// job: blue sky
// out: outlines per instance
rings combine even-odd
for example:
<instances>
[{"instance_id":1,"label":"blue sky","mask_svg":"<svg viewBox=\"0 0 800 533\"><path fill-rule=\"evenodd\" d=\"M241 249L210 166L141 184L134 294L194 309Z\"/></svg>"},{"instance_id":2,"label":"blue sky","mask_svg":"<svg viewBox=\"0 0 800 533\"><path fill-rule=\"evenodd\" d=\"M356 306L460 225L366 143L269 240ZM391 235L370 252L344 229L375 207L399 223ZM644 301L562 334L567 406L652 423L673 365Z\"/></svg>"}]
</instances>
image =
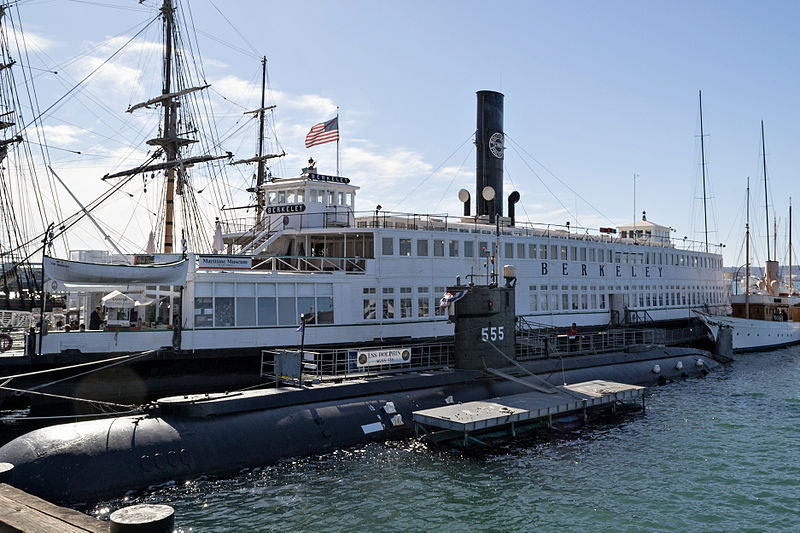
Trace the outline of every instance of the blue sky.
<instances>
[{"instance_id":1,"label":"blue sky","mask_svg":"<svg viewBox=\"0 0 800 533\"><path fill-rule=\"evenodd\" d=\"M441 2L295 1L291 2L192 0L191 7L207 77L220 99L219 122L236 122L242 109L257 107L261 55L268 56L278 138L290 156L275 172L295 175L309 155L318 158L321 172L335 172L334 144L306 150L301 140L312 124L329 119L340 108L342 172L359 184L358 209L370 210L377 204L399 211L459 213L458 188L474 189L474 149L468 140L475 129L475 91L487 89L504 92L507 142L505 192L518 189L523 197L517 211L532 221L594 227L630 223L633 216L633 177L637 173L636 209L647 211L648 219L676 228L675 236L702 240L698 89L703 95L711 242L725 242L725 265L742 264L744 182L749 175L753 186L753 236L760 261L764 259L764 207L760 147L760 120L765 120L770 203L778 217L778 249L785 261L788 197L793 195L800 162L796 147L800 119L796 99L800 48L796 34L800 5L795 2L542 2ZM66 74L77 80L114 47L91 48L111 37L132 34L126 31L151 16L159 2L30 0L19 3L25 30L40 39L42 54L32 54L38 68L58 67L59 76L42 74L36 81L41 107L57 99L67 86ZM105 126L80 96L46 118L52 144L110 157L115 168L125 167L119 158L142 156L108 140L119 136L118 125ZM136 86L143 57L153 58L153 50L128 61L125 71L109 70L91 80L90 89L122 118L134 120L143 131L124 140L146 139L147 120L123 112L153 87ZM53 153L55 163L83 199L91 199L111 160ZM149 222L147 216L124 224L132 242L144 246ZM224 147L248 157L253 150L249 129ZM88 227L73 247L101 245ZM248 178L236 170L230 180L241 189ZM114 205L115 213L131 207L129 197Z\"/></svg>"}]
</instances>

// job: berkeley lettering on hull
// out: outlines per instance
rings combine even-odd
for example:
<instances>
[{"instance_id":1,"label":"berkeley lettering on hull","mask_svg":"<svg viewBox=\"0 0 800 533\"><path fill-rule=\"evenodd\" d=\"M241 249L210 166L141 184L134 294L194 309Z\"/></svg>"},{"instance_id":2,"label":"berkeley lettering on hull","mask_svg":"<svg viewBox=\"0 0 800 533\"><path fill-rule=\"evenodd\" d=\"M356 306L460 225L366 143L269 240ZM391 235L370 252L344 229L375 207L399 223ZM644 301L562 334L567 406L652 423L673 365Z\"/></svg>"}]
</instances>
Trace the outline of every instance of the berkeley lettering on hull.
<instances>
[{"instance_id":1,"label":"berkeley lettering on hull","mask_svg":"<svg viewBox=\"0 0 800 533\"><path fill-rule=\"evenodd\" d=\"M250 270L252 265L252 259L248 257L233 257L217 255L202 255L198 257L198 269L213 269L236 270Z\"/></svg>"},{"instance_id":2,"label":"berkeley lettering on hull","mask_svg":"<svg viewBox=\"0 0 800 533\"><path fill-rule=\"evenodd\" d=\"M306 211L306 204L289 204L287 205L280 205L268 206L264 208L265 213L268 214L297 213Z\"/></svg>"},{"instance_id":3,"label":"berkeley lettering on hull","mask_svg":"<svg viewBox=\"0 0 800 533\"><path fill-rule=\"evenodd\" d=\"M403 348L397 349L389 349L361 351L357 351L357 365L361 367L378 366L382 365L406 363L410 361L410 350Z\"/></svg>"},{"instance_id":4,"label":"berkeley lettering on hull","mask_svg":"<svg viewBox=\"0 0 800 533\"><path fill-rule=\"evenodd\" d=\"M655 277L655 269L657 269L658 277L663 277L663 266L641 266L639 267L631 266L630 275L633 278L643 276L647 278ZM579 275L583 277L590 277L588 266L594 267L594 265L580 264L580 273L575 273L570 263L562 262L560 272L562 276ZM541 276L549 276L551 271L557 270L551 267L551 263L543 261L541 264ZM623 265L611 265L613 268L614 277L623 277ZM606 277L606 268L607 264L599 264L596 277Z\"/></svg>"}]
</instances>

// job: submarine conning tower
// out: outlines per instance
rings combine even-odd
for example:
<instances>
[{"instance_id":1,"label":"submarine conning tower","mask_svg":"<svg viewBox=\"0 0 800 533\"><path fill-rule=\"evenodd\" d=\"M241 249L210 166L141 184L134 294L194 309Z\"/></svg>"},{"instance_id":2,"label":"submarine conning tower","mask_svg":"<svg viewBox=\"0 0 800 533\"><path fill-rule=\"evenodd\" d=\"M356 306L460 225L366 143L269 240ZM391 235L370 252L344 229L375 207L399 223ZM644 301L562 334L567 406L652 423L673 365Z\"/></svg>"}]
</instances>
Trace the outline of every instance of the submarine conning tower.
<instances>
[{"instance_id":1,"label":"submarine conning tower","mask_svg":"<svg viewBox=\"0 0 800 533\"><path fill-rule=\"evenodd\" d=\"M503 217L503 165L504 151L503 110L504 94L493 91L477 91L477 126L475 142L476 146L476 215L481 216L488 216L489 222L494 223L496 216ZM492 187L491 191L485 188Z\"/></svg>"},{"instance_id":2,"label":"submarine conning tower","mask_svg":"<svg viewBox=\"0 0 800 533\"><path fill-rule=\"evenodd\" d=\"M515 353L515 295L513 285L499 287L494 285L486 286L453 286L447 288L448 292L456 294L462 291L468 291L463 297L454 302L453 312L455 321L454 334L455 368L467 370L482 370L486 368L502 368L511 366Z\"/></svg>"}]
</instances>

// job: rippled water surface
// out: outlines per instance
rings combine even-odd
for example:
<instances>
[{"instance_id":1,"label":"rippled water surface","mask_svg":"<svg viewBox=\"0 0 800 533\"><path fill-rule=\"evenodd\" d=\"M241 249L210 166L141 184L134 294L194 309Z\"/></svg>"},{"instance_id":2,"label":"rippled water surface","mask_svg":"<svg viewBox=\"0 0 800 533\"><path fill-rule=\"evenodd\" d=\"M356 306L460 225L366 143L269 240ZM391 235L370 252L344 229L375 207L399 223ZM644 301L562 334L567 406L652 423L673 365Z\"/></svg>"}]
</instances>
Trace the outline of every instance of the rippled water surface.
<instances>
[{"instance_id":1,"label":"rippled water surface","mask_svg":"<svg viewBox=\"0 0 800 533\"><path fill-rule=\"evenodd\" d=\"M591 426L575 434L519 443L480 456L432 450L409 441L377 444L244 472L233 478L221 480L201 479L184 484L163 486L142 495L97 503L88 510L98 515L135 503L165 503L174 506L178 531L401 531L412 530L459 531L678 531L800 531L800 347L769 352L739 355L734 363L703 378L650 389L646 412L628 416L617 423Z\"/></svg>"}]
</instances>

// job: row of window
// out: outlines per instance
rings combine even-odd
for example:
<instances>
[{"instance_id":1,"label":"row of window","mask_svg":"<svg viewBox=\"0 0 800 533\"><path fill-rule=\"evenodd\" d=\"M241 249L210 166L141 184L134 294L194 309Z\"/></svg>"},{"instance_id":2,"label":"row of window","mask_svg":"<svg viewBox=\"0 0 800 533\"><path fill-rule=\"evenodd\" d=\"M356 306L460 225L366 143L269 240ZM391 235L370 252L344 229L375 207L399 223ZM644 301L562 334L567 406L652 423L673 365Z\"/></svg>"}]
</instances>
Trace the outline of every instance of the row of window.
<instances>
[{"instance_id":1,"label":"row of window","mask_svg":"<svg viewBox=\"0 0 800 533\"><path fill-rule=\"evenodd\" d=\"M299 325L301 315L305 314L307 323L332 324L334 320L332 284L297 284L210 282L197 282L195 286L194 311L194 323L196 328L264 326L281 325Z\"/></svg>"},{"instance_id":2,"label":"row of window","mask_svg":"<svg viewBox=\"0 0 800 533\"><path fill-rule=\"evenodd\" d=\"M639 308L679 306L718 305L725 303L723 291L719 286L707 291L695 286L678 286L672 285L659 287L643 286L632 286L616 287L616 291L622 291L624 307ZM585 310L605 310L607 306L607 297L606 286L581 286L573 285L530 285L529 290L530 311ZM609 291L615 290L612 286Z\"/></svg>"},{"instance_id":3,"label":"row of window","mask_svg":"<svg viewBox=\"0 0 800 533\"><path fill-rule=\"evenodd\" d=\"M308 189L308 201L332 205L336 205L353 206L353 193L320 189ZM269 205L280 204L305 203L305 189L288 189L290 190L269 191L267 197L267 201Z\"/></svg>"},{"instance_id":4,"label":"row of window","mask_svg":"<svg viewBox=\"0 0 800 533\"><path fill-rule=\"evenodd\" d=\"M503 259L533 259L588 262L679 266L687 266L695 268L718 269L722 267L721 259L700 255L677 252L624 252L603 248L580 246L533 244L506 242L503 248ZM436 257L475 257L475 241L451 239L413 239L415 246L411 238L382 237L382 256L394 256L396 249L399 256ZM496 255L496 244L481 240L478 244L478 254L482 256L489 255Z\"/></svg>"},{"instance_id":5,"label":"row of window","mask_svg":"<svg viewBox=\"0 0 800 533\"><path fill-rule=\"evenodd\" d=\"M439 295L443 295L446 287L435 287L432 296L428 287L417 287L415 293L412 287L401 287L396 295L393 287L382 287L379 301L375 287L368 287L363 289L363 319L367 320L386 319L423 317L430 317L432 313L437 317L446 315L444 309L439 306Z\"/></svg>"}]
</instances>

